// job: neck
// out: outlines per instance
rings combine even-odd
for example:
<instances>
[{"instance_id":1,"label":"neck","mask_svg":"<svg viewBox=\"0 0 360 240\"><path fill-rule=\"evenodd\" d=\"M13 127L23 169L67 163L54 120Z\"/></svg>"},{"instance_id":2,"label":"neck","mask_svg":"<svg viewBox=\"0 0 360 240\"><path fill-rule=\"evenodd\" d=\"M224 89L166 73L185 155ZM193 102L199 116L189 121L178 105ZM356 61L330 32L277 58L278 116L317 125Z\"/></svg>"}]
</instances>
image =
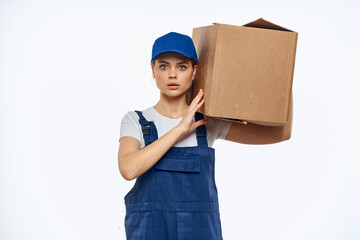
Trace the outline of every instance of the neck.
<instances>
[{"instance_id":1,"label":"neck","mask_svg":"<svg viewBox=\"0 0 360 240\"><path fill-rule=\"evenodd\" d=\"M183 95L178 97L170 97L160 93L160 99L156 105L153 107L162 115L171 118L179 118L183 116L187 110L188 106L186 102L186 94Z\"/></svg>"}]
</instances>

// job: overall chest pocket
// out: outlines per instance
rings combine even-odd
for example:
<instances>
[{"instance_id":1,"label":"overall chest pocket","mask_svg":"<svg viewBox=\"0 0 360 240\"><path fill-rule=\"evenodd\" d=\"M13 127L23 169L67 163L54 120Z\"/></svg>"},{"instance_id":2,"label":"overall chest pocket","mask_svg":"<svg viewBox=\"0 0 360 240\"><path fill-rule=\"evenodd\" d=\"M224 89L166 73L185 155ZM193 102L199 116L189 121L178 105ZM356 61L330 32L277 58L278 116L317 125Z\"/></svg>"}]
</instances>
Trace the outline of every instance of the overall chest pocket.
<instances>
[{"instance_id":1,"label":"overall chest pocket","mask_svg":"<svg viewBox=\"0 0 360 240\"><path fill-rule=\"evenodd\" d=\"M192 173L200 172L200 157L194 157L190 158L174 156L175 157L169 156L167 157L162 159L154 165L154 168L158 170L168 171L179 172L185 172L183 173L190 172L188 173L194 172Z\"/></svg>"},{"instance_id":2,"label":"overall chest pocket","mask_svg":"<svg viewBox=\"0 0 360 240\"><path fill-rule=\"evenodd\" d=\"M162 201L170 201L174 202L189 201L195 201L199 198L197 196L200 190L200 186L201 172L200 174L201 164L200 157L193 157L189 158L183 157L177 157L168 156L161 159L158 163L154 165L156 178L156 196L157 200Z\"/></svg>"}]
</instances>

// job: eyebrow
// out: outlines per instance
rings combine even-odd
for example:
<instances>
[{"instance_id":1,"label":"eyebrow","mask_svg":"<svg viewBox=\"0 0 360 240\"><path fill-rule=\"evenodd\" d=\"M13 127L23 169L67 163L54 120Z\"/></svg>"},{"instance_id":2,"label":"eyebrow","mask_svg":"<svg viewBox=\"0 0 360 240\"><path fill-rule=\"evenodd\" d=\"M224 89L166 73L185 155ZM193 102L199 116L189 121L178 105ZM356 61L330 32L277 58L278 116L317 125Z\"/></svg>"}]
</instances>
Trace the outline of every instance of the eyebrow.
<instances>
[{"instance_id":1,"label":"eyebrow","mask_svg":"<svg viewBox=\"0 0 360 240\"><path fill-rule=\"evenodd\" d=\"M183 61L176 64L179 64L177 65L182 64L190 64L186 61Z\"/></svg>"},{"instance_id":2,"label":"eyebrow","mask_svg":"<svg viewBox=\"0 0 360 240\"><path fill-rule=\"evenodd\" d=\"M184 64L190 64L186 61L181 61L183 62L178 62L177 65ZM160 63L164 63L169 64L169 62L162 60L157 61Z\"/></svg>"}]
</instances>

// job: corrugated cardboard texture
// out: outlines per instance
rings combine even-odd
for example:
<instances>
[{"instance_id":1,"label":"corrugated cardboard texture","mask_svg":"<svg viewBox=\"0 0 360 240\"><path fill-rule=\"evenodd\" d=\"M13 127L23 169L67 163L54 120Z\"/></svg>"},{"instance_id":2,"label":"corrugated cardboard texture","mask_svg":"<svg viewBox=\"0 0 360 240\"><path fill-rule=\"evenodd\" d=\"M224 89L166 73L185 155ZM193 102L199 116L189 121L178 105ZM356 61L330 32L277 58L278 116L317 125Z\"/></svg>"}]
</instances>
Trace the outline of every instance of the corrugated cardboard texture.
<instances>
[{"instance_id":1,"label":"corrugated cardboard texture","mask_svg":"<svg viewBox=\"0 0 360 240\"><path fill-rule=\"evenodd\" d=\"M199 110L206 115L214 117L230 119L238 119L265 125L281 125L289 122L289 112L297 39L297 33L271 23L263 19L259 19L244 26L238 26L219 24L193 29L193 40L196 47L200 63L196 81L193 87L193 94L197 93L200 87L204 89L205 105Z\"/></svg>"},{"instance_id":2,"label":"corrugated cardboard texture","mask_svg":"<svg viewBox=\"0 0 360 240\"><path fill-rule=\"evenodd\" d=\"M214 80L213 74L215 73L214 69L214 65L217 35L218 25L211 25L213 26L204 27L199 31L193 32L193 39L198 39L198 42L194 43L197 46L202 46L197 48L196 46L198 56L201 56L201 60L199 59L200 64L199 65L199 70L196 77L195 84L192 85L193 89L192 92L194 96L199 92L200 86L204 91L204 93L209 93L204 95L204 99L208 106L212 105L211 104L212 95L210 94L212 90L212 86L215 85L212 81ZM218 99L212 98L216 101Z\"/></svg>"}]
</instances>

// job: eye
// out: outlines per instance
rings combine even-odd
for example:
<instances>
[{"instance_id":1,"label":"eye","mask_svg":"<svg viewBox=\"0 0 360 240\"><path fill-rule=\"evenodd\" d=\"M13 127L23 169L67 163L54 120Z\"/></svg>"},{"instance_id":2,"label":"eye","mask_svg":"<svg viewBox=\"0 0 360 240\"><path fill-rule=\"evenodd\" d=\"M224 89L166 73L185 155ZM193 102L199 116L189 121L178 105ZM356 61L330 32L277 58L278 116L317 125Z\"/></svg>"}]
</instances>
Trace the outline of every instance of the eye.
<instances>
[{"instance_id":1,"label":"eye","mask_svg":"<svg viewBox=\"0 0 360 240\"><path fill-rule=\"evenodd\" d=\"M167 69L167 66L163 64L164 65L160 65L160 69L164 69L163 70Z\"/></svg>"},{"instance_id":2,"label":"eye","mask_svg":"<svg viewBox=\"0 0 360 240\"><path fill-rule=\"evenodd\" d=\"M182 65L180 65L179 68L181 70L185 70L186 68L186 66Z\"/></svg>"}]
</instances>

